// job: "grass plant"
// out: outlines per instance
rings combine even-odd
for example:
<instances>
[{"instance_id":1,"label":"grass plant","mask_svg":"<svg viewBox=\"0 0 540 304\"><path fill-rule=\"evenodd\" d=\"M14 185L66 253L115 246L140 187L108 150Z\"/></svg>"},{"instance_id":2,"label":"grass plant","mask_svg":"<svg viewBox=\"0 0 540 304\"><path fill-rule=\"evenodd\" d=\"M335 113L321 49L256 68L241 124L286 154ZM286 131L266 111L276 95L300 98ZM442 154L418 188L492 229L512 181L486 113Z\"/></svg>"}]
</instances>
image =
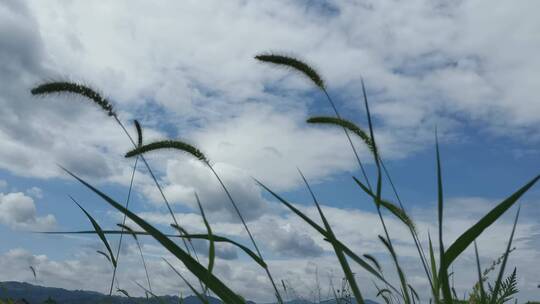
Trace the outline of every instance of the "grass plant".
<instances>
[{"instance_id":1,"label":"grass plant","mask_svg":"<svg viewBox=\"0 0 540 304\"><path fill-rule=\"evenodd\" d=\"M151 282L138 237L150 236L178 260L199 280L201 289L196 288L170 261L164 260L180 278L203 303L207 303L210 292L226 303L234 304L245 303L245 299L233 290L212 272L216 263L215 248L221 242L232 244L243 251L264 270L274 291L277 303L283 303L283 299L272 275L237 203L205 154L192 144L178 140L163 140L145 144L143 140L143 129L137 120L135 124L138 138L134 140L119 119L110 102L91 88L79 84L66 82L50 82L32 89L33 95L71 93L83 96L93 101L118 123L133 145L133 149L126 153L125 157L136 157L126 204L121 204L74 173L64 169L72 177L125 217L117 230L104 230L84 208L74 200L91 222L94 230L49 233L69 233L98 235L106 250L98 251L109 260L116 272L122 238L125 233L131 234L137 243L146 275L148 288L138 285L153 296ZM437 238L434 243L428 233L428 252L424 250L415 222L407 212L382 157L376 141L374 122L370 110L364 80L361 81L367 128L362 128L354 122L343 118L328 92L326 83L315 69L300 59L278 54L261 54L254 57L259 61L272 65L285 67L307 77L324 95L336 116L320 115L306 119L310 125L325 125L341 128L346 136L363 178L351 177L361 191L375 206L383 234L376 236L386 249L393 264L393 271L397 274L398 282L392 282L384 275L380 263L372 255L353 252L335 233L307 179L299 169L299 173L313 201L323 225L318 224L294 205L257 179L254 180L260 187L319 233L320 237L331 245L344 275L343 287L337 290L331 287L335 298L339 303L365 303L362 291L368 283L356 281L351 265L357 266L375 279L373 283L378 291L377 295L387 304L415 304L421 302L421 298L404 271L385 220L387 212L406 226L414 242L420 263L429 282L431 297L430 302L437 304L463 303L457 296L449 278L455 274L449 272L454 262L469 246L474 245L478 280L466 302L477 304L501 304L511 300L517 291L517 269L507 276L505 272L519 216L518 208L505 252L497 264L493 264L490 271L500 266L495 282L485 287L487 269L482 273L476 241L483 231L492 225L504 214L537 182L540 176L536 176L493 208L452 242L444 238L444 188L442 159L438 136L435 130L435 159L437 194ZM206 229L206 234L190 234L178 223L157 179L144 157L146 153L164 149L172 149L191 155L207 166L220 185L248 235L254 250L240 243L214 233L196 193L195 197ZM129 209L129 200L139 158L144 163L163 199L174 222L171 226L179 233L173 234L162 232ZM375 182L370 179L353 140L354 136L366 147L376 171ZM202 239L209 241L208 264L202 265L194 250L191 239ZM385 175L398 203L383 197L384 176ZM115 256L110 246L106 236L120 234L120 243ZM125 225L127 218L137 224L142 230L136 231ZM280 278L285 296L290 294L291 287L285 285L284 278ZM176 243L180 238L183 243L184 249ZM118 288L119 293L126 290ZM114 274L110 290L114 282Z\"/></svg>"}]
</instances>

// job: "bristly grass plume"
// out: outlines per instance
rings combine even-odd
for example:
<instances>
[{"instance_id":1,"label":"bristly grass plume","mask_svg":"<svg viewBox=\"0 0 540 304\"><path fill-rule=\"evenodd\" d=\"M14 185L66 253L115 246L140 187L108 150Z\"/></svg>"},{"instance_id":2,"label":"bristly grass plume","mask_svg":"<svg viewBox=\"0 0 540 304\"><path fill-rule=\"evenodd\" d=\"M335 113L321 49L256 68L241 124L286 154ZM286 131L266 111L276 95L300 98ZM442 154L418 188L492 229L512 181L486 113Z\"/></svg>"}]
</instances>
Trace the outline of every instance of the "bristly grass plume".
<instances>
[{"instance_id":1,"label":"bristly grass plume","mask_svg":"<svg viewBox=\"0 0 540 304\"><path fill-rule=\"evenodd\" d=\"M283 303L280 293L244 218L230 192L203 152L194 146L182 141L164 140L144 145L142 128L138 120L134 121L138 137L135 141L118 118L109 101L92 89L76 83L64 82L50 82L32 89L32 94L37 95L56 93L74 93L90 99L115 119L129 138L134 148L124 156L141 158L160 192L174 221L171 226L177 230L175 234L168 234L159 230L130 210L128 193L125 207L71 172L64 170L115 209L124 214L124 222L118 225L122 230L103 230L87 211L79 205L94 227L92 231L52 232L57 233L93 234L99 237L107 250L97 252L109 259L114 268L111 290L114 283L121 241L115 258L105 236L109 234L131 234L137 243L146 275L149 289L137 284L152 295L150 280L138 236L150 236L187 268L200 283L202 292L198 291L184 276L171 267L204 303L211 291L225 303L232 304L245 303L244 299L212 272L219 260L215 256L215 243L229 243L241 249L265 270L279 303ZM406 212L378 150L364 83L361 82L369 130L369 134L351 121L341 118L338 110L327 91L322 77L311 67L299 59L277 54L261 54L254 57L260 61L290 68L310 79L326 96L337 117L319 116L309 118L306 123L333 125L343 129L365 179L365 183L353 177L354 181L375 203L384 234L377 236L386 249L394 265L393 271L398 274L392 279L400 284L397 289L384 275L380 263L371 255L354 252L336 236L305 176L300 173L319 213L323 225L319 224L259 181L254 179L268 193L315 230L323 240L331 244L345 276L345 285L350 292L345 299L342 292L340 297L349 303L364 303L361 290L364 285L356 280L349 263L355 263L358 268L377 279L382 286L375 285L379 295L388 304L420 304L420 296L408 281L389 233L381 209L388 211L409 228L429 284L431 295L430 303L439 304L461 303L456 294L454 286L450 286L448 269L457 258L489 227L513 206L539 180L540 176L535 177L487 213L445 249L443 245L443 179L438 141L436 136L436 160L438 205L439 243L439 260L437 264L431 237L428 232L429 250L429 264L414 221ZM161 149L174 149L188 154L203 162L211 170L230 201L254 247L254 251L236 241L214 234L197 195L196 197L207 232L206 234L191 234L179 225L158 181L143 156L147 152ZM477 248L474 242L477 261L478 283L469 299L469 304L502 304L510 300L517 291L517 275L515 270L504 280L504 274L519 214L519 208L505 253L499 262L501 266L494 287L488 284L489 295L483 285L487 271L481 274ZM376 187L372 187L348 132L356 134L372 153L377 171ZM207 267L200 263L190 239L202 239L210 242ZM396 197L399 206L384 197L381 167L386 174ZM140 227L143 231L135 231L124 224L127 217ZM179 239L183 239L185 251L175 241ZM135 160L129 194L137 165ZM189 247L184 240L188 240L194 253L192 257ZM280 278L285 291L284 280ZM336 301L340 302L334 290ZM488 269L494 269L497 264Z\"/></svg>"},{"instance_id":2,"label":"bristly grass plume","mask_svg":"<svg viewBox=\"0 0 540 304\"><path fill-rule=\"evenodd\" d=\"M256 55L255 58L260 61L274 64L290 68L299 72L303 74L313 81L315 85L324 90L325 88L325 84L322 78L315 69L310 66L299 59L284 55L276 54L270 54L264 54Z\"/></svg>"},{"instance_id":3,"label":"bristly grass plume","mask_svg":"<svg viewBox=\"0 0 540 304\"><path fill-rule=\"evenodd\" d=\"M44 83L30 90L33 95L41 95L54 94L71 93L81 95L86 97L90 99L104 110L110 116L116 116L116 115L110 102L95 90L87 86L77 83L63 81L57 82Z\"/></svg>"},{"instance_id":4,"label":"bristly grass plume","mask_svg":"<svg viewBox=\"0 0 540 304\"><path fill-rule=\"evenodd\" d=\"M126 153L125 157L127 158L143 154L154 150L167 149L174 149L178 150L183 151L206 163L210 162L206 157L200 150L189 144L182 141L174 140L162 140L138 147Z\"/></svg>"}]
</instances>

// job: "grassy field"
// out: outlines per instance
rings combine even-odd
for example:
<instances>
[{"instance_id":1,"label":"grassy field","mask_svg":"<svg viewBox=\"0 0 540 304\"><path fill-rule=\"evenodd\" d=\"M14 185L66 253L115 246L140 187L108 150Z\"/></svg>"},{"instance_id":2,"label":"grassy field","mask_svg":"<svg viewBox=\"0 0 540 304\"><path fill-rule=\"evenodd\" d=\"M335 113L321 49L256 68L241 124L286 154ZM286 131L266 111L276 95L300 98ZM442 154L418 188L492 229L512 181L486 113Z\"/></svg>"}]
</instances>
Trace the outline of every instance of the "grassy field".
<instances>
[{"instance_id":1,"label":"grassy field","mask_svg":"<svg viewBox=\"0 0 540 304\"><path fill-rule=\"evenodd\" d=\"M334 116L317 116L307 119L306 123L342 129L356 159L361 177L353 177L357 186L373 201L384 235L374 235L386 248L398 278L397 282L391 282L381 270L378 261L372 256L354 252L336 236L306 178L299 172L318 212L323 225L318 224L285 199L261 182L257 181L261 188L316 230L332 247L346 281L346 292L334 289L334 300L338 303L365 303L361 287L367 282L357 282L351 268L353 264L371 275L378 289L377 298L387 304L401 303L415 304L421 301L420 297L404 271L385 221L386 216L396 217L408 231L415 245L422 269L429 283L431 296L430 302L437 304L456 303L501 304L513 300L518 291L516 270L508 270L507 264L519 215L519 206L515 215L513 230L509 236L505 252L487 268L480 263L476 241L481 233L515 205L523 194L533 187L540 177L536 176L493 208L452 243L445 243L443 232L444 212L444 196L443 163L440 157L438 139L435 131L438 196L438 210L437 215L438 233L434 239L421 240L413 219L409 216L382 158L378 149L376 135L363 82L362 85L367 126L360 126L341 117L339 110L329 94L323 78L310 66L298 59L277 54L261 54L254 58L264 63L283 67L308 78L327 100L334 112ZM149 296L153 296L151 282L138 238L143 235L150 236L181 262L199 281L190 282L166 260L179 277L203 303L207 303L210 293L226 303L245 303L245 299L233 290L213 273L216 242L226 242L238 247L263 269L274 291L276 302L283 303L285 284L273 275L234 198L228 190L226 183L213 168L211 162L201 150L183 141L169 140L145 143L143 139L143 127L135 120L138 138L132 138L125 125L114 110L113 105L93 89L80 84L68 82L48 82L31 89L33 95L61 94L75 94L85 97L99 107L116 122L133 144L133 149L124 156L134 160L133 177L139 164L147 168L170 214L176 234L165 234L129 209L129 196L126 204L121 204L74 173L64 169L71 176L125 216L117 230L104 230L86 210L74 200L93 225L94 231L87 232L96 234L104 245L104 250L99 252L111 263L114 272L109 289L113 292L117 266L121 258L120 249L123 237L132 237L137 242L141 259L141 267L145 268L147 279L146 286L140 285ZM157 178L144 156L149 153L156 153L164 149L173 149L191 156L203 163L218 181L224 195L235 211L250 240L250 244L244 245L225 237L213 233L198 197L197 200L207 233L203 234L189 234L177 220ZM459 299L451 283L449 270L453 262L470 246L474 247L476 257L477 283L471 287L468 299ZM369 150L377 172L374 179L370 179L366 173L365 167L350 138L358 137ZM195 238L209 241L208 263L203 265L194 254L195 250L192 243ZM115 252L106 237L112 234L120 234L120 246ZM383 187L390 187L395 197L389 198L382 197ZM142 230L136 230L126 225L127 218L137 224ZM490 273L495 274L495 281L487 280ZM129 296L125 290L119 289L117 291ZM133 191L132 182L129 193ZM427 249L421 244L428 244Z\"/></svg>"}]
</instances>

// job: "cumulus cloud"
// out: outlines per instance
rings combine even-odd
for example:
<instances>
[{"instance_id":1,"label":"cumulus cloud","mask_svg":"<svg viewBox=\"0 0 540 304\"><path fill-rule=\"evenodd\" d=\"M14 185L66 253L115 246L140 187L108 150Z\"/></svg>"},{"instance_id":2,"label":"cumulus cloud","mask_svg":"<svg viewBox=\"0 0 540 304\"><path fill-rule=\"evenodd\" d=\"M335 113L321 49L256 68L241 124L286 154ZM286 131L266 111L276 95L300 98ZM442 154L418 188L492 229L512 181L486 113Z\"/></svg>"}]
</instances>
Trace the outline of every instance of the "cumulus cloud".
<instances>
[{"instance_id":1,"label":"cumulus cloud","mask_svg":"<svg viewBox=\"0 0 540 304\"><path fill-rule=\"evenodd\" d=\"M146 142L162 137L184 138L198 145L208 155L270 256L270 265L277 275L308 289L311 284L304 279L314 271L302 257L317 258L320 273L333 273L340 279L331 247L303 222L264 199L250 177L256 177L279 191L295 189L299 182L295 170L296 165L315 181L323 181L356 166L340 131L304 125L309 115L332 113L322 95L298 75L259 64L251 57L259 52L283 47L313 63L328 82L329 90L344 115L364 125L359 82L364 76L375 119L377 139L385 158L404 158L422 150L432 139L433 125L438 125L443 139L468 137L463 128L468 122L498 136L508 136L534 143L540 139L534 129L540 120L540 103L536 100L540 59L535 52L540 45L531 35L539 28L538 2L496 3L485 0L446 3L422 0L399 3L392 1L340 1L313 6L313 1L214 1L202 6L197 2L169 3L158 7L142 1L114 1L98 6L83 2L26 2L10 0L0 3L0 136L0 167L17 175L47 178L62 176L56 162L85 177L101 181L128 182L132 163L122 157L131 146L115 123L84 99L66 96L38 99L32 98L27 90L45 79L80 79L101 89L115 104L123 120L139 118L145 128ZM171 202L195 208L193 193L198 192L217 232L246 241L246 236L222 190L207 168L186 156L170 153L148 156ZM23 280L26 274L14 265L41 263L42 274L49 273L46 281L61 287L101 289L110 269L84 255L58 262L21 250L11 250L0 259L5 276ZM355 250L379 256L387 268L392 267L375 235L383 233L373 212L327 207L323 208L338 235ZM270 291L264 273L223 246L222 260L215 270L248 298L269 300ZM21 193L2 194L0 221L15 229L54 225L54 217L36 215L34 199ZM534 269L526 266L538 260L538 228L532 217L524 217L515 243L522 249L513 255L524 279L521 286L525 295L533 294ZM463 198L448 202L447 240L452 240L494 202L481 198ZM480 241L484 264L501 252L511 221L507 219L486 233ZM387 220L404 261L414 261L415 250L400 222ZM167 266L154 261L152 267L165 292L176 291ZM147 175L137 174L136 184L153 203L161 200ZM424 210L412 210L422 232L435 231L432 214ZM205 231L198 214L178 214L190 231ZM140 214L153 222L169 226L169 216L150 211ZM427 284L413 262L405 264L417 285ZM470 251L455 266L456 273L472 268ZM141 279L143 274L136 266L122 280ZM145 243L145 250L158 257L164 252ZM313 218L319 218L315 208L298 206ZM473 276L463 277L458 288L470 287ZM144 23L138 17L144 11Z\"/></svg>"},{"instance_id":2,"label":"cumulus cloud","mask_svg":"<svg viewBox=\"0 0 540 304\"><path fill-rule=\"evenodd\" d=\"M0 223L8 226L14 229L35 230L50 230L55 226L56 222L54 215L49 214L45 216L38 216L37 213L35 204L32 198L20 192L15 192L6 194L0 193Z\"/></svg>"}]
</instances>

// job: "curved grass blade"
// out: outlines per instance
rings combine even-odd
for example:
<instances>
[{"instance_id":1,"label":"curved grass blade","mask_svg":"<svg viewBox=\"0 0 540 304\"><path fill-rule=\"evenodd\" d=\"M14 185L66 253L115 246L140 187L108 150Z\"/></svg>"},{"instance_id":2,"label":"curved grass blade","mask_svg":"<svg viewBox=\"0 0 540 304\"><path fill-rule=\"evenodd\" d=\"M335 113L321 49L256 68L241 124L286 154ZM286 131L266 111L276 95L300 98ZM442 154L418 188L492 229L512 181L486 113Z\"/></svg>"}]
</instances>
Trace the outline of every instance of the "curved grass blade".
<instances>
[{"instance_id":1,"label":"curved grass blade","mask_svg":"<svg viewBox=\"0 0 540 304\"><path fill-rule=\"evenodd\" d=\"M118 288L117 291L118 292L122 293L123 295L129 298L131 298L131 297L127 291L123 289Z\"/></svg>"},{"instance_id":2,"label":"curved grass blade","mask_svg":"<svg viewBox=\"0 0 540 304\"><path fill-rule=\"evenodd\" d=\"M208 160L204 154L200 150L189 144L181 141L166 140L162 140L141 146L134 149L126 153L125 157L127 158L143 154L154 150L165 149L174 149L183 151L189 154L206 163L208 163Z\"/></svg>"},{"instance_id":3,"label":"curved grass blade","mask_svg":"<svg viewBox=\"0 0 540 304\"><path fill-rule=\"evenodd\" d=\"M105 257L109 262L110 263L112 264L112 262L108 254L100 250L97 250L96 252L101 255Z\"/></svg>"},{"instance_id":4,"label":"curved grass blade","mask_svg":"<svg viewBox=\"0 0 540 304\"><path fill-rule=\"evenodd\" d=\"M170 262L164 258L162 258L175 273L183 280L202 303L209 304L208 299L195 289L193 286Z\"/></svg>"},{"instance_id":5,"label":"curved grass blade","mask_svg":"<svg viewBox=\"0 0 540 304\"><path fill-rule=\"evenodd\" d=\"M420 299L418 294L414 288L409 284L408 283L409 290L410 288L411 293L413 296L413 301L415 298L417 302L420 302Z\"/></svg>"},{"instance_id":6,"label":"curved grass blade","mask_svg":"<svg viewBox=\"0 0 540 304\"><path fill-rule=\"evenodd\" d=\"M438 278L438 274L435 257L431 238L429 232L428 233L429 248L430 260L431 269L433 284L433 289L432 287L433 296L435 300L435 304L440 302L440 286Z\"/></svg>"},{"instance_id":7,"label":"curved grass blade","mask_svg":"<svg viewBox=\"0 0 540 304\"><path fill-rule=\"evenodd\" d=\"M515 217L512 230L507 246L505 253L499 272L492 295L491 299L490 304L494 304L496 303L498 299L497 298L499 294L499 289L501 288L501 284L503 279L504 273L511 247L515 231L519 216L520 212L520 208L519 207ZM514 271L514 276L515 274L515 269Z\"/></svg>"},{"instance_id":8,"label":"curved grass blade","mask_svg":"<svg viewBox=\"0 0 540 304\"><path fill-rule=\"evenodd\" d=\"M482 276L482 274L479 257L477 244L475 240L474 242L475 256L476 260L478 275L478 284L480 291L480 301L482 304L486 303L486 295L484 287L484 280Z\"/></svg>"},{"instance_id":9,"label":"curved grass blade","mask_svg":"<svg viewBox=\"0 0 540 304\"><path fill-rule=\"evenodd\" d=\"M359 304L363 304L364 302L361 292L357 285L356 280L348 262L343 252L337 244L335 235L322 210L310 186L302 172L298 170L309 192L312 197L321 218L325 227L325 230L329 236L329 240L333 247L337 257L340 264L351 289L356 300Z\"/></svg>"},{"instance_id":10,"label":"curved grass blade","mask_svg":"<svg viewBox=\"0 0 540 304\"><path fill-rule=\"evenodd\" d=\"M443 194L442 171L441 165L439 143L438 139L437 130L435 130L436 150L437 181L438 212L438 232L439 238L440 268L438 277L439 281L439 286L441 287L445 304L447 303L452 304L453 300L451 293L450 285L448 279L449 277L447 269L450 264L445 258L445 252L443 238L443 214L444 208Z\"/></svg>"},{"instance_id":11,"label":"curved grass blade","mask_svg":"<svg viewBox=\"0 0 540 304\"><path fill-rule=\"evenodd\" d=\"M517 202L520 197L524 194L540 179L540 175L538 175L502 202L495 207L474 225L461 235L445 252L445 266L447 267L489 226L493 223L512 206Z\"/></svg>"},{"instance_id":12,"label":"curved grass blade","mask_svg":"<svg viewBox=\"0 0 540 304\"><path fill-rule=\"evenodd\" d=\"M256 179L254 179L258 184L279 201L290 209L290 210L301 218L323 236L327 241L329 238L329 236L325 229L316 223L291 204L274 192L269 188L265 185ZM348 256L363 268L376 277L382 281L393 289L397 291L378 271L357 255L350 249L340 241L336 239L336 245Z\"/></svg>"},{"instance_id":13,"label":"curved grass blade","mask_svg":"<svg viewBox=\"0 0 540 304\"><path fill-rule=\"evenodd\" d=\"M267 265L257 254L247 247L235 241L225 237L213 234L212 237L215 242L219 243L220 242L229 243L239 248L252 258L252 259L262 267L267 267ZM181 238L200 239L209 240L210 236L206 234L188 234L184 235L170 234L162 234L166 237L171 238ZM54 232L37 232L43 234L94 234L97 232L88 230L86 231L72 231L60 232L62 231ZM103 230L104 235L113 234L117 234L126 233L119 230ZM137 235L142 235L151 236L151 233L145 232L135 231L134 234Z\"/></svg>"},{"instance_id":14,"label":"curved grass blade","mask_svg":"<svg viewBox=\"0 0 540 304\"><path fill-rule=\"evenodd\" d=\"M368 134L354 123L348 120L341 118L325 116L318 116L310 118L305 122L315 124L327 124L339 126L346 129L350 131L356 135L368 146L369 149L373 154L374 150L373 142Z\"/></svg>"},{"instance_id":15,"label":"curved grass blade","mask_svg":"<svg viewBox=\"0 0 540 304\"><path fill-rule=\"evenodd\" d=\"M414 232L416 232L416 226L414 222L404 210L398 206L386 200L382 199L378 200L375 194L367 187L363 183L353 176L354 181L359 185L361 189L365 192L371 197L372 197L374 201L379 203L377 205L383 207L390 212Z\"/></svg>"},{"instance_id":16,"label":"curved grass blade","mask_svg":"<svg viewBox=\"0 0 540 304\"><path fill-rule=\"evenodd\" d=\"M135 241L138 248L142 263L143 263L143 268L144 268L147 281L149 290L152 291L151 280L150 282L149 274L146 262L143 254L141 245L135 232L132 228L124 224L118 224L116 225L131 234ZM106 232L103 233L107 234Z\"/></svg>"},{"instance_id":17,"label":"curved grass blade","mask_svg":"<svg viewBox=\"0 0 540 304\"><path fill-rule=\"evenodd\" d=\"M110 116L116 116L116 115L111 104L107 99L103 97L95 90L87 86L80 84L71 82L62 82L51 82L42 84L30 90L33 95L42 95L60 93L71 93L80 95L90 99L96 104L102 108Z\"/></svg>"},{"instance_id":18,"label":"curved grass blade","mask_svg":"<svg viewBox=\"0 0 540 304\"><path fill-rule=\"evenodd\" d=\"M196 200L200 210L202 218L207 230L209 242L209 250L208 257L209 261L208 263L208 267L207 267L209 272L212 273L215 261L215 247L213 235L211 227L205 215L204 209L203 208L200 202L199 196L195 193Z\"/></svg>"},{"instance_id":19,"label":"curved grass blade","mask_svg":"<svg viewBox=\"0 0 540 304\"><path fill-rule=\"evenodd\" d=\"M136 233L132 228L125 224L117 223L116 225L121 228L128 232L136 241L138 238ZM106 233L108 232L104 231L105 234L108 234Z\"/></svg>"},{"instance_id":20,"label":"curved grass blade","mask_svg":"<svg viewBox=\"0 0 540 304\"><path fill-rule=\"evenodd\" d=\"M259 61L287 67L299 72L309 78L315 85L324 90L325 89L325 85L323 80L314 68L313 68L299 59L284 55L276 54L260 54L255 56L255 59L259 60Z\"/></svg>"},{"instance_id":21,"label":"curved grass blade","mask_svg":"<svg viewBox=\"0 0 540 304\"><path fill-rule=\"evenodd\" d=\"M113 207L124 214L126 214L130 219L147 232L166 249L184 263L188 270L192 273L205 284L219 297L226 303L245 303L244 300L231 290L216 277L212 274L208 274L208 270L205 268L192 257L174 243L171 239L167 238L164 234L141 218L111 198L66 169L63 169L69 174L80 182L85 186L103 199Z\"/></svg>"},{"instance_id":22,"label":"curved grass blade","mask_svg":"<svg viewBox=\"0 0 540 304\"><path fill-rule=\"evenodd\" d=\"M29 266L29 268L31 271L33 275L35 281L37 281L37 276L35 268L33 266Z\"/></svg>"},{"instance_id":23,"label":"curved grass blade","mask_svg":"<svg viewBox=\"0 0 540 304\"><path fill-rule=\"evenodd\" d=\"M391 244L386 238L380 235L378 235L379 240L383 243L391 255L392 258L396 267L401 284L402 295L406 303L407 301L408 303L408 292L406 289L408 284L407 284L405 276L397 260L397 256L392 245Z\"/></svg>"},{"instance_id":24,"label":"curved grass blade","mask_svg":"<svg viewBox=\"0 0 540 304\"><path fill-rule=\"evenodd\" d=\"M70 198L84 213L90 221L95 231L105 246L109 254L110 259L113 266L114 267L116 268L117 264L110 246L103 232L103 231L97 222L74 198L70 196Z\"/></svg>"},{"instance_id":25,"label":"curved grass blade","mask_svg":"<svg viewBox=\"0 0 540 304\"><path fill-rule=\"evenodd\" d=\"M369 254L363 254L364 257L372 262L379 271L380 272L382 273L382 269L379 263L375 258L375 257Z\"/></svg>"}]
</instances>

